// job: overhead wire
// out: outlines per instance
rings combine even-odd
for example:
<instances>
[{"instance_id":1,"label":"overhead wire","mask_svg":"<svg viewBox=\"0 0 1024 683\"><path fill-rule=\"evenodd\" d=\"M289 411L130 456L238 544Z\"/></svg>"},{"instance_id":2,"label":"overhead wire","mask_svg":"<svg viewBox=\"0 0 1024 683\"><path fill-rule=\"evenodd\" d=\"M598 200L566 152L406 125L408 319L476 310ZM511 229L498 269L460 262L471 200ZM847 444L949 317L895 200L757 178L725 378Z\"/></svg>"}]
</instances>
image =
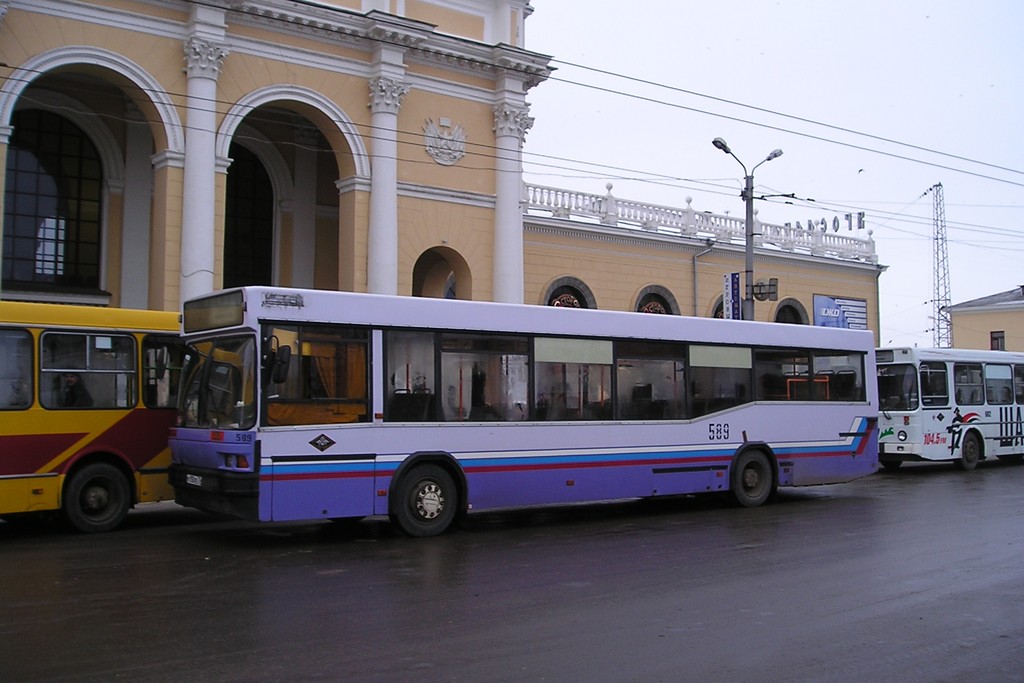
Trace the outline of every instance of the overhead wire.
<instances>
[{"instance_id":1,"label":"overhead wire","mask_svg":"<svg viewBox=\"0 0 1024 683\"><path fill-rule=\"evenodd\" d=\"M654 86L669 91L705 99L832 130L905 147L910 149L1016 174L1022 171L835 125L628 75L557 59L551 59L549 63L559 64L639 84ZM523 163L542 168L580 173L580 166L595 169L594 175L606 180L629 180L664 185L672 188L726 195L731 194L727 185L607 164L537 153L523 150ZM620 96L775 130L824 142L974 176L984 179L1024 187L1024 183L1017 182L968 170L935 163L760 122L705 110L659 99L590 84L567 80L548 73L546 79ZM496 146L477 143L468 143L476 149L468 155L483 161L498 159ZM293 0L296 4L318 9L332 9L307 0ZM358 129L366 131L368 139L376 138L371 125L355 123ZM241 4L231 11L249 13L255 11ZM431 161L401 157L402 162L427 163ZM986 228L997 234L1003 229L992 226L970 226L977 228ZM407 131L397 131L398 135L421 135L422 131ZM494 170L492 165L472 166L476 170ZM385 37L367 37L366 40L389 42ZM217 100L217 104L229 106L233 103ZM184 99L183 93L166 93ZM815 202L816 207L825 207L825 202ZM503 64L500 68L507 69L516 67ZM270 17L279 21L286 21L281 17ZM257 116L258 108L248 116ZM1006 234L1018 234L1007 229ZM681 185L689 182L696 185Z\"/></svg>"}]
</instances>

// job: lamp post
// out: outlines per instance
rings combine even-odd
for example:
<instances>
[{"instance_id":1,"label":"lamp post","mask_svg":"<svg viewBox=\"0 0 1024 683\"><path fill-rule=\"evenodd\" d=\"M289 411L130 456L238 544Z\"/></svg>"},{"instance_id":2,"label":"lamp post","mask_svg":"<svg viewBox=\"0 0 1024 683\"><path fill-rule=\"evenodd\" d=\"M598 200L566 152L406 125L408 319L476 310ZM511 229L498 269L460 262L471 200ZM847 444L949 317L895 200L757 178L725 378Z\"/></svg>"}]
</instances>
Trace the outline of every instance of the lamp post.
<instances>
[{"instance_id":1,"label":"lamp post","mask_svg":"<svg viewBox=\"0 0 1024 683\"><path fill-rule=\"evenodd\" d=\"M723 138L717 136L712 142L714 147L733 157L743 169L745 178L745 185L741 197L745 202L746 213L745 222L745 292L742 304L741 319L746 320L754 320L753 273L754 220L753 209L753 172L761 165L782 155L783 151L779 149L775 149L764 159L748 171L745 165L740 159L733 154L729 146Z\"/></svg>"}]
</instances>

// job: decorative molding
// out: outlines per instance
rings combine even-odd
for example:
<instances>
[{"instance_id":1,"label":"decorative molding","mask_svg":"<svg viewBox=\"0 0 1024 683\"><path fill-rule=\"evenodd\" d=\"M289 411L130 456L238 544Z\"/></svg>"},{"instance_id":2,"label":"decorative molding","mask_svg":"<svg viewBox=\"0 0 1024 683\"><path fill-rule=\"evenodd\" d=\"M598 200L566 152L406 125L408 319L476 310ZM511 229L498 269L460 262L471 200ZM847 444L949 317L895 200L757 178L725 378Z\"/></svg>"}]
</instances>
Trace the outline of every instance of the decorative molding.
<instances>
[{"instance_id":1,"label":"decorative molding","mask_svg":"<svg viewBox=\"0 0 1024 683\"><path fill-rule=\"evenodd\" d=\"M466 136L464 129L458 124L453 125L448 117L441 117L437 124L429 117L423 127L426 153L437 163L444 166L453 166L465 156Z\"/></svg>"},{"instance_id":2,"label":"decorative molding","mask_svg":"<svg viewBox=\"0 0 1024 683\"><path fill-rule=\"evenodd\" d=\"M225 48L214 43L194 37L185 40L183 48L187 74L189 78L196 77L204 77L216 80L219 75L224 60L229 53Z\"/></svg>"},{"instance_id":3,"label":"decorative molding","mask_svg":"<svg viewBox=\"0 0 1024 683\"><path fill-rule=\"evenodd\" d=\"M151 156L151 161L154 169L171 168L184 168L184 153L173 150L164 150Z\"/></svg>"},{"instance_id":4,"label":"decorative molding","mask_svg":"<svg viewBox=\"0 0 1024 683\"><path fill-rule=\"evenodd\" d=\"M148 97L158 113L159 120L150 125L162 125L167 147L171 150L184 152L184 130L171 97L159 82L137 64L122 56L108 50L91 46L71 45L52 50L33 56L10 74L7 79L0 83L0 124L8 123L23 91L42 74L69 65L79 66L87 64L103 67L121 75L137 87L141 96Z\"/></svg>"},{"instance_id":5,"label":"decorative molding","mask_svg":"<svg viewBox=\"0 0 1024 683\"><path fill-rule=\"evenodd\" d=\"M308 105L325 114L328 120L335 124L348 144L354 165L356 176L368 178L371 174L369 156L357 126L338 104L319 93L308 88L288 84L263 87L247 94L232 106L225 116L217 133L217 155L228 156L228 151L235 132L246 116L260 107L280 101L296 102Z\"/></svg>"},{"instance_id":6,"label":"decorative molding","mask_svg":"<svg viewBox=\"0 0 1024 683\"><path fill-rule=\"evenodd\" d=\"M365 176L352 176L346 178L338 179L335 183L339 196L352 192L371 192L371 182L369 177Z\"/></svg>"},{"instance_id":7,"label":"decorative molding","mask_svg":"<svg viewBox=\"0 0 1024 683\"><path fill-rule=\"evenodd\" d=\"M397 187L399 196L438 201L443 201L449 203L494 210L496 199L494 195L449 189L403 182L399 182Z\"/></svg>"},{"instance_id":8,"label":"decorative molding","mask_svg":"<svg viewBox=\"0 0 1024 683\"><path fill-rule=\"evenodd\" d=\"M396 114L400 108L402 100L409 90L409 86L393 79L382 77L371 78L369 83L370 97L369 106L374 113L382 112Z\"/></svg>"},{"instance_id":9,"label":"decorative molding","mask_svg":"<svg viewBox=\"0 0 1024 683\"><path fill-rule=\"evenodd\" d=\"M528 113L528 107L513 106L506 102L502 102L494 107L494 117L495 121L494 130L497 136L513 136L524 142L527 130L532 127L534 120Z\"/></svg>"}]
</instances>

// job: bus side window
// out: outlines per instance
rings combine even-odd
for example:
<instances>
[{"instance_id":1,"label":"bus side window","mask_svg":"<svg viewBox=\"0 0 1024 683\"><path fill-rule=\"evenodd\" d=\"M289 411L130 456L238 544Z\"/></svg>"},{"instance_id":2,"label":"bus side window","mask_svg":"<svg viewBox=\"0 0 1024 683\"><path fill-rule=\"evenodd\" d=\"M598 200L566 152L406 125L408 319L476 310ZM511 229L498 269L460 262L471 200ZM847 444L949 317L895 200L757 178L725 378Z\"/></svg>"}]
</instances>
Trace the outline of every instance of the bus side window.
<instances>
[{"instance_id":1,"label":"bus side window","mask_svg":"<svg viewBox=\"0 0 1024 683\"><path fill-rule=\"evenodd\" d=\"M1024 405L1024 365L1014 365L1014 391L1016 403L1019 405Z\"/></svg>"},{"instance_id":2,"label":"bus side window","mask_svg":"<svg viewBox=\"0 0 1024 683\"><path fill-rule=\"evenodd\" d=\"M702 346L697 344L689 346L690 375L693 382L692 404L694 417L723 410L747 403L753 400L748 388L752 376L753 366L753 350L748 347Z\"/></svg>"},{"instance_id":3,"label":"bus side window","mask_svg":"<svg viewBox=\"0 0 1024 683\"><path fill-rule=\"evenodd\" d=\"M1012 391L1013 375L1012 368L1008 365L990 364L985 366L985 382L987 402L991 405L1008 405L1013 403L1013 395Z\"/></svg>"},{"instance_id":4,"label":"bus side window","mask_svg":"<svg viewBox=\"0 0 1024 683\"><path fill-rule=\"evenodd\" d=\"M528 338L524 336L502 335L484 335L469 333L444 333L441 337L441 383L445 390L440 407L443 418L447 421L520 421L527 419L528 394Z\"/></svg>"},{"instance_id":5,"label":"bus side window","mask_svg":"<svg viewBox=\"0 0 1024 683\"><path fill-rule=\"evenodd\" d=\"M143 365L143 403L150 408L172 408L176 404L180 379L185 355L185 345L174 338L148 335L143 339L142 347Z\"/></svg>"},{"instance_id":6,"label":"bus side window","mask_svg":"<svg viewBox=\"0 0 1024 683\"><path fill-rule=\"evenodd\" d=\"M134 336L119 334L65 333L44 333L41 343L40 370L44 378L48 378L48 390L41 393L41 402L45 408L131 408L137 404L136 369L136 344Z\"/></svg>"},{"instance_id":7,"label":"bus side window","mask_svg":"<svg viewBox=\"0 0 1024 683\"><path fill-rule=\"evenodd\" d=\"M624 340L616 342L617 418L627 420L665 420L686 418L686 398L685 345L675 343Z\"/></svg>"},{"instance_id":8,"label":"bus side window","mask_svg":"<svg viewBox=\"0 0 1024 683\"><path fill-rule=\"evenodd\" d=\"M980 363L956 363L954 367L954 380L957 402L961 405L982 405L984 401L982 378L982 368Z\"/></svg>"},{"instance_id":9,"label":"bus side window","mask_svg":"<svg viewBox=\"0 0 1024 683\"><path fill-rule=\"evenodd\" d=\"M290 349L290 354L276 353L275 357L287 360L287 372L276 373L270 373L266 420L271 425L334 424L369 421L367 331L353 326L307 325L274 327L264 331L264 343L280 349Z\"/></svg>"},{"instance_id":10,"label":"bus side window","mask_svg":"<svg viewBox=\"0 0 1024 683\"><path fill-rule=\"evenodd\" d=\"M423 422L437 419L435 356L435 334L427 332L388 331L385 336L386 374L385 420L389 422Z\"/></svg>"},{"instance_id":11,"label":"bus side window","mask_svg":"<svg viewBox=\"0 0 1024 683\"><path fill-rule=\"evenodd\" d=\"M32 361L32 336L27 330L11 329L2 329L0 333L0 410L19 409L27 408L31 405L33 392Z\"/></svg>"},{"instance_id":12,"label":"bus side window","mask_svg":"<svg viewBox=\"0 0 1024 683\"><path fill-rule=\"evenodd\" d=\"M810 361L806 351L793 349L754 349L755 388L756 394L755 400L768 401L807 400L811 398L809 369Z\"/></svg>"},{"instance_id":13,"label":"bus side window","mask_svg":"<svg viewBox=\"0 0 1024 683\"><path fill-rule=\"evenodd\" d=\"M534 341L535 406L533 419L547 421L605 420L613 417L611 385L613 349L611 340L550 337L537 337Z\"/></svg>"},{"instance_id":14,"label":"bus side window","mask_svg":"<svg viewBox=\"0 0 1024 683\"><path fill-rule=\"evenodd\" d=\"M815 373L814 400L839 401L866 401L865 384L863 380L864 354L818 350L813 352L813 364Z\"/></svg>"},{"instance_id":15,"label":"bus side window","mask_svg":"<svg viewBox=\"0 0 1024 683\"><path fill-rule=\"evenodd\" d=\"M923 406L946 406L949 402L948 382L946 368L946 364L942 362L922 362L920 366L920 381ZM962 402L957 396L957 404Z\"/></svg>"}]
</instances>

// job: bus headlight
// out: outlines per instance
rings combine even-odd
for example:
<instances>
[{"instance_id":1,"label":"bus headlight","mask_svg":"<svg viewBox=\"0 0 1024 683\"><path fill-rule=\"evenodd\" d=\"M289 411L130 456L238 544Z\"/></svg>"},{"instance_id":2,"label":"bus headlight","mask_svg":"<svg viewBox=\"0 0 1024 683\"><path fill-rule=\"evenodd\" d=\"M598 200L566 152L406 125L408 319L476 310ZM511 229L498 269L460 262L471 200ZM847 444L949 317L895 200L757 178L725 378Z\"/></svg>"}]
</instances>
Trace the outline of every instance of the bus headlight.
<instances>
[{"instance_id":1,"label":"bus headlight","mask_svg":"<svg viewBox=\"0 0 1024 683\"><path fill-rule=\"evenodd\" d=\"M898 432L897 437L899 441L906 441L908 437L906 432L902 430Z\"/></svg>"}]
</instances>

